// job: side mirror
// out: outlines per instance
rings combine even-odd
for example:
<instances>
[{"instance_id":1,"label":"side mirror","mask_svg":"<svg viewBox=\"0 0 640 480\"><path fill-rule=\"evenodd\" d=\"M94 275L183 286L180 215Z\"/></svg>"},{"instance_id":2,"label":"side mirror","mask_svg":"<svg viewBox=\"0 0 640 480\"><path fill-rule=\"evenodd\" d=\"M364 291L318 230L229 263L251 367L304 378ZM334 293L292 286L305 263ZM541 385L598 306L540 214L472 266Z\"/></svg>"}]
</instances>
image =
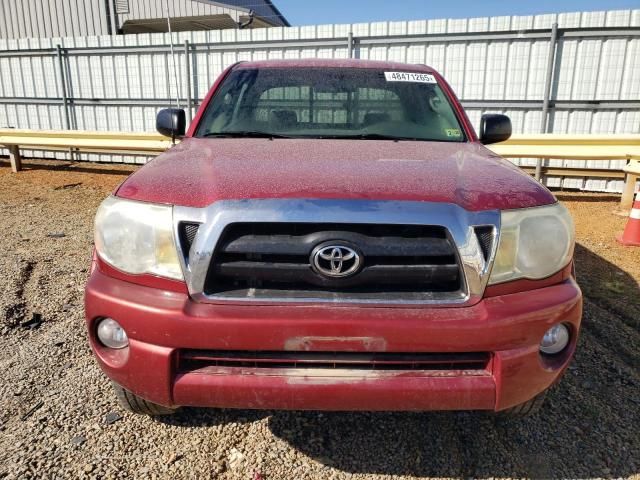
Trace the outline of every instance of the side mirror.
<instances>
[{"instance_id":1,"label":"side mirror","mask_svg":"<svg viewBox=\"0 0 640 480\"><path fill-rule=\"evenodd\" d=\"M504 141L510 138L512 131L512 126L509 117L499 114L484 114L481 119L480 134L480 142L486 145Z\"/></svg>"},{"instance_id":2,"label":"side mirror","mask_svg":"<svg viewBox=\"0 0 640 480\"><path fill-rule=\"evenodd\" d=\"M171 137L174 142L176 137L181 137L185 135L186 127L186 115L183 109L169 108L158 111L156 122L156 128L159 133L165 136Z\"/></svg>"}]
</instances>

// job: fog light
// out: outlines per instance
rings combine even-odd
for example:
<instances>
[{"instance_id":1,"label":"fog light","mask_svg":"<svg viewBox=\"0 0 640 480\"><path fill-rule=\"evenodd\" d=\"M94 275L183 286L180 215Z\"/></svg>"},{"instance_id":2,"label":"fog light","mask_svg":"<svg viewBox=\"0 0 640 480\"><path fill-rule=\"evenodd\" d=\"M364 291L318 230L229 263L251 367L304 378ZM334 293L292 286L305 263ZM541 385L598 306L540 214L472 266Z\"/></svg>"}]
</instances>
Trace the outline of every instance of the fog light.
<instances>
[{"instance_id":1,"label":"fog light","mask_svg":"<svg viewBox=\"0 0 640 480\"><path fill-rule=\"evenodd\" d=\"M104 346L115 349L121 349L128 346L128 337L124 329L114 320L110 318L105 318L98 323L97 330L97 337Z\"/></svg>"},{"instance_id":2,"label":"fog light","mask_svg":"<svg viewBox=\"0 0 640 480\"><path fill-rule=\"evenodd\" d=\"M540 349L542 353L551 355L559 353L565 349L569 342L570 338L569 329L563 324L558 324L549 329L544 335L540 344Z\"/></svg>"}]
</instances>

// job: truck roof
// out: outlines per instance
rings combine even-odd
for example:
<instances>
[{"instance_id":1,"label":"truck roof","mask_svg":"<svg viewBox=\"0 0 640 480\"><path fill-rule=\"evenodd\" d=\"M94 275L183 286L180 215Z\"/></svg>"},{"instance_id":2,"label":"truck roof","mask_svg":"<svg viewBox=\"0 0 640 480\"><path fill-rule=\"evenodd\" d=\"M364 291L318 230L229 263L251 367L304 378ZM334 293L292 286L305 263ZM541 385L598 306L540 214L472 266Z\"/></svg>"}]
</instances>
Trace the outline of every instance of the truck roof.
<instances>
[{"instance_id":1,"label":"truck roof","mask_svg":"<svg viewBox=\"0 0 640 480\"><path fill-rule=\"evenodd\" d=\"M308 59L285 59L269 60L247 61L241 62L236 65L235 69L291 68L351 68L389 70L397 70L426 73L435 73L434 69L426 65L410 64L396 62L353 59L328 59L310 58Z\"/></svg>"}]
</instances>

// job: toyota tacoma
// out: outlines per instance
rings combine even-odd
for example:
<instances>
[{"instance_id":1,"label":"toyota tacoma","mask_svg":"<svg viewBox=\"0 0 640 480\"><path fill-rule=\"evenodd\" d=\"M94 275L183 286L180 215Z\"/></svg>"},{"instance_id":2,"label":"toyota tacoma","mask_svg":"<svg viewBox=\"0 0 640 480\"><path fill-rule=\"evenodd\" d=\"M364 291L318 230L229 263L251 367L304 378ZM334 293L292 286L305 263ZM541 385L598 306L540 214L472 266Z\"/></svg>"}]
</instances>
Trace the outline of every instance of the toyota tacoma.
<instances>
[{"instance_id":1,"label":"toyota tacoma","mask_svg":"<svg viewBox=\"0 0 640 480\"><path fill-rule=\"evenodd\" d=\"M568 212L545 187L483 145L509 139L512 124L505 115L484 114L478 136L444 77L428 66L372 61L315 59L241 62L227 69L217 80L187 130L182 109L160 110L156 129L180 142L130 176L100 205L95 222L95 250L86 292L86 321L91 347L124 407L135 412L153 415L167 414L182 406L264 409L403 411L446 410L484 410L523 415L537 410L548 388L558 381L573 356L581 324L582 296L573 274L574 225Z\"/></svg>"}]
</instances>

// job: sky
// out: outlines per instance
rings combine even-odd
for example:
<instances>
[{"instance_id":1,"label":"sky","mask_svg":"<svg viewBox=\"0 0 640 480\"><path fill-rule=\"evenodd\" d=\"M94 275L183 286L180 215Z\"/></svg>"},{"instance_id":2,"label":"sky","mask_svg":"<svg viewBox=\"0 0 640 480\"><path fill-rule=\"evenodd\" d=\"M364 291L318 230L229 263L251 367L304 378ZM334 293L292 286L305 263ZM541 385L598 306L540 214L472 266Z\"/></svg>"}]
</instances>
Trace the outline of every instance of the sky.
<instances>
[{"instance_id":1,"label":"sky","mask_svg":"<svg viewBox=\"0 0 640 480\"><path fill-rule=\"evenodd\" d=\"M514 1L496 0L393 0L271 0L292 25L301 25L368 22L390 20L407 20L445 18L459 18L510 15L527 15L545 13L552 13L640 8L640 0L518 0Z\"/></svg>"}]
</instances>

